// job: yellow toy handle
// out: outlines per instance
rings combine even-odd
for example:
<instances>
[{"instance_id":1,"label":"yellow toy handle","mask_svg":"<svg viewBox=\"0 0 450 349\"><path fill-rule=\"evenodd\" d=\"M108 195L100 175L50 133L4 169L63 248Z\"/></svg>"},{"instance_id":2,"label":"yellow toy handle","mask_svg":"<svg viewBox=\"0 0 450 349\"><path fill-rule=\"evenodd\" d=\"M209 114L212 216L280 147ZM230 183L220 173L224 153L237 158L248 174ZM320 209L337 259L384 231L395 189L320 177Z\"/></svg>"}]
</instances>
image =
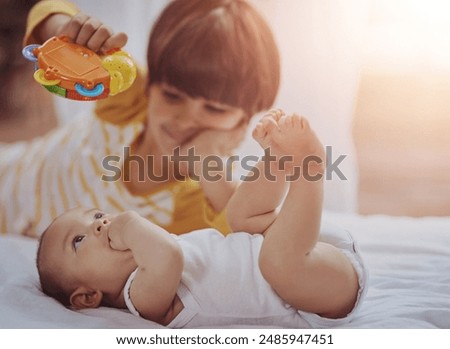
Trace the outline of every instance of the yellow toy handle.
<instances>
[{"instance_id":1,"label":"yellow toy handle","mask_svg":"<svg viewBox=\"0 0 450 349\"><path fill-rule=\"evenodd\" d=\"M110 95L112 96L117 94L129 88L135 80L137 73L136 65L134 63L129 54L120 50L116 52L103 58L102 63L102 67L108 71L110 75Z\"/></svg>"}]
</instances>

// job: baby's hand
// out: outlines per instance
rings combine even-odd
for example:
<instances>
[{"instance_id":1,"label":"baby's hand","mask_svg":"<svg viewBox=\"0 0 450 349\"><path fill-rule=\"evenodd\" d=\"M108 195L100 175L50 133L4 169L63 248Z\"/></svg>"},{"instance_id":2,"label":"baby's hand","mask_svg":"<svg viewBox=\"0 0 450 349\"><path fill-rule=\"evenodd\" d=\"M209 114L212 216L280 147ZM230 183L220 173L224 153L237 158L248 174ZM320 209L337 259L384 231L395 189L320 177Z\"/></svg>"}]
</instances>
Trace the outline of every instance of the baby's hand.
<instances>
[{"instance_id":1,"label":"baby's hand","mask_svg":"<svg viewBox=\"0 0 450 349\"><path fill-rule=\"evenodd\" d=\"M44 41L52 36L57 36L64 35L68 37L74 42L80 45L87 47L93 51L101 54L105 54L112 49L117 48L122 48L127 42L127 36L124 32L114 33L111 28L107 26L99 20L80 12L72 18L61 14L56 14L50 17L44 24Z\"/></svg>"},{"instance_id":2,"label":"baby's hand","mask_svg":"<svg viewBox=\"0 0 450 349\"><path fill-rule=\"evenodd\" d=\"M111 248L122 251L130 249L127 243L127 236L132 229L133 222L143 218L133 211L126 211L110 217L111 221L110 226L108 232L108 236Z\"/></svg>"}]
</instances>

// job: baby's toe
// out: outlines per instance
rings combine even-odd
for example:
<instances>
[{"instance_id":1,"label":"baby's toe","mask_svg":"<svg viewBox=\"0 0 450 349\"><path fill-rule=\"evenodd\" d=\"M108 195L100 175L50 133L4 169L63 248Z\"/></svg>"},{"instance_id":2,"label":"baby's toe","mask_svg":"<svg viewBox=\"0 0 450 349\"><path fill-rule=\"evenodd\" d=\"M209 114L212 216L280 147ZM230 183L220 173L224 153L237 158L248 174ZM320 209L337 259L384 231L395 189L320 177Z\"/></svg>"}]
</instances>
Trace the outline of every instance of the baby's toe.
<instances>
[{"instance_id":1,"label":"baby's toe","mask_svg":"<svg viewBox=\"0 0 450 349\"><path fill-rule=\"evenodd\" d=\"M275 131L278 131L279 127L278 128L278 123L274 118L270 117L264 117L261 122L263 127L268 134L270 134Z\"/></svg>"},{"instance_id":2,"label":"baby's toe","mask_svg":"<svg viewBox=\"0 0 450 349\"><path fill-rule=\"evenodd\" d=\"M296 131L301 131L309 129L309 123L306 118L300 116L296 114L292 114L284 117L280 120L279 125L281 130L283 131L287 131L291 130Z\"/></svg>"},{"instance_id":3,"label":"baby's toe","mask_svg":"<svg viewBox=\"0 0 450 349\"><path fill-rule=\"evenodd\" d=\"M252 133L252 137L257 141L258 141L263 138L266 134L266 133L263 126L261 122L258 122L254 128Z\"/></svg>"},{"instance_id":4,"label":"baby's toe","mask_svg":"<svg viewBox=\"0 0 450 349\"><path fill-rule=\"evenodd\" d=\"M264 149L270 145L269 143L270 143L268 139L268 135L261 121L255 127L252 133L252 137L253 137L255 141L259 143L261 147L265 148Z\"/></svg>"},{"instance_id":5,"label":"baby's toe","mask_svg":"<svg viewBox=\"0 0 450 349\"><path fill-rule=\"evenodd\" d=\"M285 114L283 110L279 109L273 109L268 112L265 117L269 117L273 119L278 123L278 122Z\"/></svg>"},{"instance_id":6,"label":"baby's toe","mask_svg":"<svg viewBox=\"0 0 450 349\"><path fill-rule=\"evenodd\" d=\"M292 126L295 128L309 129L309 123L307 119L301 116L294 114L291 116L292 120Z\"/></svg>"}]
</instances>

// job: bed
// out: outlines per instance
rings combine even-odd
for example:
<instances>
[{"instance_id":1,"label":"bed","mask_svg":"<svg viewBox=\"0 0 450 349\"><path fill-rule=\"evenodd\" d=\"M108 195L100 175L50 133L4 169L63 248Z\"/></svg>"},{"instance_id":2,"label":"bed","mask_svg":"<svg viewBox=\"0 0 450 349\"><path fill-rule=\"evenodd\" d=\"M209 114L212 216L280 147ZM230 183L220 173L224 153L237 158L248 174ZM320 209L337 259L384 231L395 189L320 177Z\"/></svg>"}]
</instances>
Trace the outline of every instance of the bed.
<instances>
[{"instance_id":1,"label":"bed","mask_svg":"<svg viewBox=\"0 0 450 349\"><path fill-rule=\"evenodd\" d=\"M359 245L369 271L369 289L365 300L359 312L352 322L344 326L347 328L450 328L450 217L441 218L435 217L418 218L381 216L364 216L331 212L326 212L324 216L352 232ZM76 312L66 309L55 301L42 294L38 286L37 274L34 263L37 242L29 238L5 235L0 237L0 310L0 328L157 328L161 326L152 322L138 318L122 310L105 308Z\"/></svg>"}]
</instances>

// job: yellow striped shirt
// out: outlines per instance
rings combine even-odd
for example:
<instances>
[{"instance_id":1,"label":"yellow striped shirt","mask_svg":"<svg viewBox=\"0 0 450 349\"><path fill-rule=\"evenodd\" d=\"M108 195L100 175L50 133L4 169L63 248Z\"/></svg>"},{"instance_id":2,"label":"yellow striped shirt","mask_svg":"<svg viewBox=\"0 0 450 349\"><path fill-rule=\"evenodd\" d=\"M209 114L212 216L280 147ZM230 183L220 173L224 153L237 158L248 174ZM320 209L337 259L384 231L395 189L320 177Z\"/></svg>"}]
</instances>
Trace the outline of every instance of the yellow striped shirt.
<instances>
[{"instance_id":1,"label":"yellow striped shirt","mask_svg":"<svg viewBox=\"0 0 450 349\"><path fill-rule=\"evenodd\" d=\"M76 118L71 122L41 138L32 141L12 144L0 144L0 225L1 233L23 234L36 236L40 235L55 217L70 208L79 206L99 208L112 213L127 210L134 210L173 233L178 234L193 230L212 226L226 233L228 229L224 212L217 214L209 206L199 184L189 179L181 182L162 183L157 190L147 195L131 195L120 179L113 181L102 180L102 175L111 175L111 172L103 168L102 161L106 156L115 155L121 160L113 165L122 169L124 146L131 144L144 128L140 122L132 122L119 126L91 116Z\"/></svg>"}]
</instances>

